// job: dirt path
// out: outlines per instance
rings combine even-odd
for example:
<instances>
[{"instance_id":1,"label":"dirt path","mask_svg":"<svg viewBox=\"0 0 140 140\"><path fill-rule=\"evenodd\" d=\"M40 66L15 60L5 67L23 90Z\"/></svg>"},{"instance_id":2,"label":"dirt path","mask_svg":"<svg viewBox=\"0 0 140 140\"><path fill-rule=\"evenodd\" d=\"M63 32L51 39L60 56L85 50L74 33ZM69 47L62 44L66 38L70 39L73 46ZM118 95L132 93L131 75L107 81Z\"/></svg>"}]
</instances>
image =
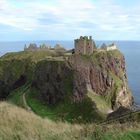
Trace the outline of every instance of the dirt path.
<instances>
[{"instance_id":1,"label":"dirt path","mask_svg":"<svg viewBox=\"0 0 140 140\"><path fill-rule=\"evenodd\" d=\"M26 97L26 93L24 93L22 97L23 97L23 103L26 110L32 112L32 110L28 105L26 99L25 95Z\"/></svg>"}]
</instances>

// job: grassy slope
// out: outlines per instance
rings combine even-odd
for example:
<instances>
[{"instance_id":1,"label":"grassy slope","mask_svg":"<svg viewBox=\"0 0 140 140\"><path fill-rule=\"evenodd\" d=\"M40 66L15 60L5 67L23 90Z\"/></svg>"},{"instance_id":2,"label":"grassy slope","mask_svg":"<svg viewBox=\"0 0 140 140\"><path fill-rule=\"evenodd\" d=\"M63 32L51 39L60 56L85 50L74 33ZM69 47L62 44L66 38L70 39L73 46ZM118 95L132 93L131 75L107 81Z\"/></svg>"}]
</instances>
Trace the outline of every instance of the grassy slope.
<instances>
[{"instance_id":1,"label":"grassy slope","mask_svg":"<svg viewBox=\"0 0 140 140\"><path fill-rule=\"evenodd\" d=\"M8 53L1 57L2 60L9 60L16 59L21 60L29 58L34 61L38 61L44 58L46 58L55 54L53 51L20 51L22 52L18 52Z\"/></svg>"},{"instance_id":2,"label":"grassy slope","mask_svg":"<svg viewBox=\"0 0 140 140\"><path fill-rule=\"evenodd\" d=\"M94 110L92 103L88 98L83 101L84 102L76 103L72 103L68 100L63 101L65 102L60 103L56 106L48 106L40 100L39 99L37 91L31 90L26 95L27 102L30 107L31 107L34 112L40 116L45 117L47 117L53 120L61 120L71 122L79 122L77 123L85 122L98 121L103 119L101 114L100 114Z\"/></svg>"},{"instance_id":3,"label":"grassy slope","mask_svg":"<svg viewBox=\"0 0 140 140\"><path fill-rule=\"evenodd\" d=\"M1 60L14 60L12 59L20 60L29 59L33 62L37 62L42 60L47 59L51 61L51 60L56 61L64 61L64 58L62 54L62 56L53 50L44 51L40 50L38 51L26 51L16 52L8 53L1 57ZM65 58L67 58L67 54L64 54ZM71 55L70 53L68 56Z\"/></svg>"},{"instance_id":4,"label":"grassy slope","mask_svg":"<svg viewBox=\"0 0 140 140\"><path fill-rule=\"evenodd\" d=\"M56 106L47 106L47 104L40 100L38 96L38 93L34 90L32 90L26 85L23 86L17 89L10 93L10 94L8 97L8 102L12 103L23 108L27 109L27 108L23 100L23 95L25 92L26 101L28 105L29 106L30 106L33 111L34 112L38 115L44 118L45 117L46 117L53 120L61 120L71 122L76 122L80 123L87 122L95 121L99 120L99 121L103 119L104 117L103 115L98 112L95 111L92 106L92 103L88 98L84 101L80 103L75 103L71 104L69 100L65 100L64 102L60 103Z\"/></svg>"},{"instance_id":5,"label":"grassy slope","mask_svg":"<svg viewBox=\"0 0 140 140\"><path fill-rule=\"evenodd\" d=\"M105 100L102 96L98 95L95 93L88 93L88 98L89 96L92 100L93 101L96 103L98 109L105 114L106 114L110 113L108 112L111 111L111 107L110 106Z\"/></svg>"},{"instance_id":6,"label":"grassy slope","mask_svg":"<svg viewBox=\"0 0 140 140\"><path fill-rule=\"evenodd\" d=\"M22 95L23 97L23 92L18 91L20 90L16 90L12 92L11 92L7 99L8 101L8 102L12 103L16 105L24 108L23 100Z\"/></svg>"},{"instance_id":7,"label":"grassy slope","mask_svg":"<svg viewBox=\"0 0 140 140\"><path fill-rule=\"evenodd\" d=\"M0 117L1 115L0 122L0 139L3 140L26 140L24 139L32 140L36 139L37 140L57 139L67 139L68 136L72 138L73 139L75 139L75 131L79 131L81 127L77 126L72 126L67 124L59 123L54 123L51 121L46 119L42 119L39 117L31 113L29 113L22 109L17 108L10 104L4 103L0 103ZM73 133L73 135L70 134Z\"/></svg>"},{"instance_id":8,"label":"grassy slope","mask_svg":"<svg viewBox=\"0 0 140 140\"><path fill-rule=\"evenodd\" d=\"M7 99L7 101L21 107L26 108L26 106L23 100L23 94L27 92L30 85L26 84L22 86L11 92Z\"/></svg>"},{"instance_id":9,"label":"grassy slope","mask_svg":"<svg viewBox=\"0 0 140 140\"><path fill-rule=\"evenodd\" d=\"M132 123L126 124L120 125L122 124L117 124L105 126L98 126L94 124L86 125L73 125L65 123L59 122L54 122L50 120L41 118L32 113L25 111L25 110L12 105L5 102L0 102L0 140L26 140L24 139L32 140L36 139L37 140L139 140L140 138L140 127L139 123Z\"/></svg>"}]
</instances>

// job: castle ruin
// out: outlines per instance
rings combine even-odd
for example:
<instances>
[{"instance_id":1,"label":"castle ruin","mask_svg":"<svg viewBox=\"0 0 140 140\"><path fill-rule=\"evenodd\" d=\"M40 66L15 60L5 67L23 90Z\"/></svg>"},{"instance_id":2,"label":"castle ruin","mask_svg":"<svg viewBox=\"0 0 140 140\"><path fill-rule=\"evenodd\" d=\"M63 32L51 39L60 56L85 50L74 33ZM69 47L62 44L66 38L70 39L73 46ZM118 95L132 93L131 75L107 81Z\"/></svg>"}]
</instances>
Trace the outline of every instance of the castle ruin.
<instances>
[{"instance_id":1,"label":"castle ruin","mask_svg":"<svg viewBox=\"0 0 140 140\"><path fill-rule=\"evenodd\" d=\"M101 50L111 51L112 50L117 50L117 47L115 43L113 43L109 45L104 44L101 46Z\"/></svg>"},{"instance_id":2,"label":"castle ruin","mask_svg":"<svg viewBox=\"0 0 140 140\"><path fill-rule=\"evenodd\" d=\"M77 39L74 41L75 45L75 54L91 54L95 51L93 50L96 50L96 45L94 41L92 40L92 36L89 37L89 38L86 36L82 37L84 36L81 36L80 39Z\"/></svg>"}]
</instances>

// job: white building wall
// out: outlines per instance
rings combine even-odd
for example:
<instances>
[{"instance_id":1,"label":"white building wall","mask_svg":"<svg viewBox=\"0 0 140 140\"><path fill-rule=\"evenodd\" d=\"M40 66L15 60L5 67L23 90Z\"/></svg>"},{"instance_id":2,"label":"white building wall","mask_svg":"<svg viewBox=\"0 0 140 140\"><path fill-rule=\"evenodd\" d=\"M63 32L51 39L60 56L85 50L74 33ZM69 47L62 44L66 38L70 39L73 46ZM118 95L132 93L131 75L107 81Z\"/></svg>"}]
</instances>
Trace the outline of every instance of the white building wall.
<instances>
[{"instance_id":1,"label":"white building wall","mask_svg":"<svg viewBox=\"0 0 140 140\"><path fill-rule=\"evenodd\" d=\"M116 45L112 46L108 46L107 48L107 51L112 50L116 50L117 49Z\"/></svg>"}]
</instances>

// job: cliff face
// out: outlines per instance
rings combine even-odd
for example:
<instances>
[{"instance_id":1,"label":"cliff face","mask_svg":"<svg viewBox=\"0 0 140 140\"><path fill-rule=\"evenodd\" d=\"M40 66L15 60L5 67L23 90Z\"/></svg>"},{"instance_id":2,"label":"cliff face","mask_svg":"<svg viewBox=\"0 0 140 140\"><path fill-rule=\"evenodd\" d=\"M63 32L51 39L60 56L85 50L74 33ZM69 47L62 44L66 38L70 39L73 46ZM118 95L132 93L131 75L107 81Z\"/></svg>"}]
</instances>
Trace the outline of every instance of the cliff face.
<instances>
[{"instance_id":1,"label":"cliff face","mask_svg":"<svg viewBox=\"0 0 140 140\"><path fill-rule=\"evenodd\" d=\"M117 50L113 51L104 51L96 52L90 56L84 55L73 55L66 61L61 62L53 61L45 61L38 64L36 68L34 81L34 85L40 92L43 98L46 99L46 102L53 100L53 104L60 101L63 101L65 97L70 97L72 102L81 102L87 97L91 99L96 105L99 110L105 113L109 113L112 109L114 110L122 106L128 108L133 104L133 98L130 91L129 91L126 73L124 56Z\"/></svg>"},{"instance_id":2,"label":"cliff face","mask_svg":"<svg viewBox=\"0 0 140 140\"><path fill-rule=\"evenodd\" d=\"M99 51L95 52L91 55L72 55L67 59L54 59L46 58L47 54L38 52L31 54L31 52L25 52L17 54L10 54L3 57L0 62L0 98L7 97L11 90L18 87L26 82L32 83L32 87L37 91L40 96L40 99L45 101L48 105L57 105L57 103L65 101L69 101L72 103L80 103L88 98L93 102L96 109L104 113L108 113L113 110L115 110L121 106L128 108L133 104L133 98L129 90L126 72L124 56L117 50L112 51ZM32 61L35 60L35 62Z\"/></svg>"},{"instance_id":3,"label":"cliff face","mask_svg":"<svg viewBox=\"0 0 140 140\"><path fill-rule=\"evenodd\" d=\"M124 56L117 50L113 51L107 51L97 52L90 56L85 56L75 55L71 57L70 57L69 61L71 66L75 72L74 77L74 99L78 101L78 100L82 100L85 94L89 93L93 95L90 96L96 96L96 95L104 97L105 100L109 105L112 109L116 109L121 106L128 107L132 105L133 104L133 100L132 96L128 87L127 74L126 76L125 61Z\"/></svg>"},{"instance_id":4,"label":"cliff face","mask_svg":"<svg viewBox=\"0 0 140 140\"><path fill-rule=\"evenodd\" d=\"M50 105L54 105L58 103L59 101L63 101L65 97L71 94L72 96L73 80L73 71L70 69L69 68L64 61L51 61L43 60L45 61L40 61L37 65L35 71L33 82L33 87L34 87L39 91L41 98L43 98L44 101L46 101L46 103Z\"/></svg>"}]
</instances>

